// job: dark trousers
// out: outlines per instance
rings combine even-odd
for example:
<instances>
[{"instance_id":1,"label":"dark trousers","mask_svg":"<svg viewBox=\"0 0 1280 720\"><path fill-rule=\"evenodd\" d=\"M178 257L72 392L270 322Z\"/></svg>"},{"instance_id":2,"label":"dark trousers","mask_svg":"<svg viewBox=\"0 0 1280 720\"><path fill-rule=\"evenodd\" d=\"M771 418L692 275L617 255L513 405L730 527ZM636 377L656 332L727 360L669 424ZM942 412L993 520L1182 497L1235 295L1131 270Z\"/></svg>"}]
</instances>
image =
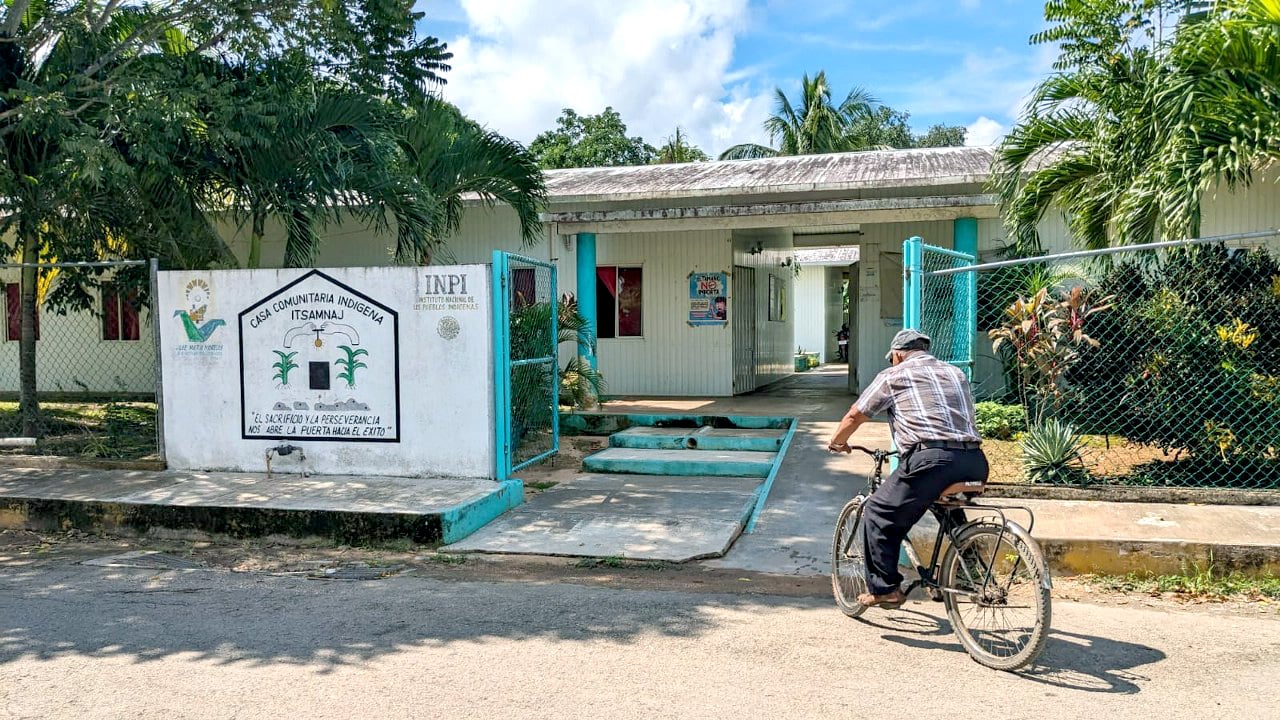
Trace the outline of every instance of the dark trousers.
<instances>
[{"instance_id":1,"label":"dark trousers","mask_svg":"<svg viewBox=\"0 0 1280 720\"><path fill-rule=\"evenodd\" d=\"M902 457L898 467L868 499L864 506L862 525L868 589L873 595L883 595L899 589L903 579L898 567L901 545L908 532L920 519L945 488L954 483L988 479L988 462L981 449L959 450L936 448L922 448ZM964 522L964 511L952 510L952 518L958 522Z\"/></svg>"}]
</instances>

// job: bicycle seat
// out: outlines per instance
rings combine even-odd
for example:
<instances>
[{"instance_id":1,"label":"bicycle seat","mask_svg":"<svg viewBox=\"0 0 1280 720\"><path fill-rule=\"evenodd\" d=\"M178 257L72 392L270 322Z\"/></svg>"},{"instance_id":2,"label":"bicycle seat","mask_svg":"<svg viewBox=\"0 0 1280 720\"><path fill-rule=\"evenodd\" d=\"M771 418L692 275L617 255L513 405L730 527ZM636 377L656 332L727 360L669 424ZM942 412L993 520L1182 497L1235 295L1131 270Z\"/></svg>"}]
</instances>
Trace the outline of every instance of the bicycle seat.
<instances>
[{"instance_id":1,"label":"bicycle seat","mask_svg":"<svg viewBox=\"0 0 1280 720\"><path fill-rule=\"evenodd\" d=\"M945 489L935 504L947 506L957 506L967 504L972 498L982 494L985 490L986 484L982 482L972 481L952 484Z\"/></svg>"}]
</instances>

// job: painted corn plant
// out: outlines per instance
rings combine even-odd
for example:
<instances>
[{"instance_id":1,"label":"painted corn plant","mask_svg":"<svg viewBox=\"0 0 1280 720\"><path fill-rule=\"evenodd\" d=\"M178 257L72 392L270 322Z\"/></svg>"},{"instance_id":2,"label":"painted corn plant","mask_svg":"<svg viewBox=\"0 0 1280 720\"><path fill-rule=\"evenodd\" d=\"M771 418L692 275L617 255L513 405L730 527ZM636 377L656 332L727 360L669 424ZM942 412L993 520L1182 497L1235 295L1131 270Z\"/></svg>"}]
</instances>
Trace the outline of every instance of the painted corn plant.
<instances>
[{"instance_id":1,"label":"painted corn plant","mask_svg":"<svg viewBox=\"0 0 1280 720\"><path fill-rule=\"evenodd\" d=\"M368 351L363 348L354 349L347 345L342 345L338 348L344 352L345 356L333 362L344 371L338 374L338 378L346 381L348 387L354 387L356 382L356 369L367 368L365 363L359 361L360 356L369 356Z\"/></svg>"},{"instance_id":2,"label":"painted corn plant","mask_svg":"<svg viewBox=\"0 0 1280 720\"><path fill-rule=\"evenodd\" d=\"M298 368L298 364L293 361L298 352L285 352L278 350L272 351L278 356L278 360L271 366L277 371L272 378L280 381L281 385L286 386L289 384L289 375L291 371Z\"/></svg>"}]
</instances>

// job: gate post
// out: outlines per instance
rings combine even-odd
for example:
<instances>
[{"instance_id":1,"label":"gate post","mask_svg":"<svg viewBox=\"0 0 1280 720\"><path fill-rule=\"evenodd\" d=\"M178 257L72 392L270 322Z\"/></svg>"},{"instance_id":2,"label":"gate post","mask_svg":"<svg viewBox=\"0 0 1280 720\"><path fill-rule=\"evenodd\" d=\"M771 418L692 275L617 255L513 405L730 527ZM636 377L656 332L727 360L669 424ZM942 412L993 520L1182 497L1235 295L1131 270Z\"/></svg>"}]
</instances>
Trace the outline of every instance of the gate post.
<instances>
[{"instance_id":1,"label":"gate post","mask_svg":"<svg viewBox=\"0 0 1280 720\"><path fill-rule=\"evenodd\" d=\"M500 251L494 251L492 258L492 321L494 390L493 391L495 479L501 483L509 479L511 464L511 429L512 411L510 401L510 366L511 356L509 330L510 301L507 289L508 280L507 255Z\"/></svg>"}]
</instances>

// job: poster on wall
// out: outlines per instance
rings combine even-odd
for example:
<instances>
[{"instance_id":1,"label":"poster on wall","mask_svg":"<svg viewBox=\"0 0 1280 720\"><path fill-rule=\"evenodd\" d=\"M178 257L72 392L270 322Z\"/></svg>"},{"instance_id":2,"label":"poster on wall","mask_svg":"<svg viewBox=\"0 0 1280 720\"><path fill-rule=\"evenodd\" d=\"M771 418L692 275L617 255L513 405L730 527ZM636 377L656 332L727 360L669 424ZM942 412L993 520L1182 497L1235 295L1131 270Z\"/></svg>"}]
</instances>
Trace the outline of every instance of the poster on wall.
<instances>
[{"instance_id":1,"label":"poster on wall","mask_svg":"<svg viewBox=\"0 0 1280 720\"><path fill-rule=\"evenodd\" d=\"M688 324L692 326L724 326L727 322L727 272L717 273L690 273Z\"/></svg>"},{"instance_id":2,"label":"poster on wall","mask_svg":"<svg viewBox=\"0 0 1280 720\"><path fill-rule=\"evenodd\" d=\"M240 313L242 417L243 439L323 440L357 442L399 442L400 409L398 313L388 306L322 272L314 270L271 293Z\"/></svg>"}]
</instances>

